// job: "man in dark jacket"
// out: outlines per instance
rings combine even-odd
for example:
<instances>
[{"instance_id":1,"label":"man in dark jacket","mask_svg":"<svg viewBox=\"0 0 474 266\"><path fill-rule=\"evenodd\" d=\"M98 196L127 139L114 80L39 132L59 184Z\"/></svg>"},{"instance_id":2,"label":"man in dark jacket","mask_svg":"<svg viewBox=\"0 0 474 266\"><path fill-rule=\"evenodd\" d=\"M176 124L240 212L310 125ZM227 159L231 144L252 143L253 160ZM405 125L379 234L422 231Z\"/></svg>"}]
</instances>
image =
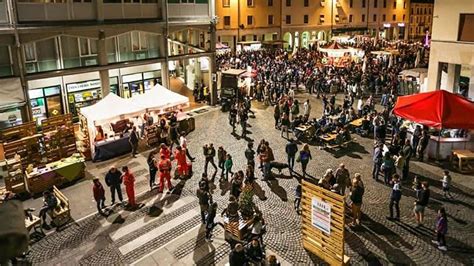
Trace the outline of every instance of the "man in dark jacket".
<instances>
[{"instance_id":1,"label":"man in dark jacket","mask_svg":"<svg viewBox=\"0 0 474 266\"><path fill-rule=\"evenodd\" d=\"M117 192L118 197L121 203L123 200L121 188L122 180L121 178L122 174L115 166L112 166L105 176L105 181L107 185L110 189L111 195L111 199L112 205L115 204L115 192Z\"/></svg>"},{"instance_id":2,"label":"man in dark jacket","mask_svg":"<svg viewBox=\"0 0 474 266\"><path fill-rule=\"evenodd\" d=\"M422 189L418 195L417 199L415 202L415 206L414 210L415 216L417 222L417 226L423 226L424 215L424 211L429 202L430 194L429 186L427 182L422 182Z\"/></svg>"},{"instance_id":3,"label":"man in dark jacket","mask_svg":"<svg viewBox=\"0 0 474 266\"><path fill-rule=\"evenodd\" d=\"M132 147L132 157L135 158L136 158L137 151L138 147L139 139L138 133L136 130L136 126L133 126L132 130L129 136L129 141Z\"/></svg>"},{"instance_id":4,"label":"man in dark jacket","mask_svg":"<svg viewBox=\"0 0 474 266\"><path fill-rule=\"evenodd\" d=\"M258 240L254 239L253 241L252 239L251 245L247 248L246 253L247 257L249 258L251 262L258 265L262 262L264 258L262 249Z\"/></svg>"},{"instance_id":5,"label":"man in dark jacket","mask_svg":"<svg viewBox=\"0 0 474 266\"><path fill-rule=\"evenodd\" d=\"M248 262L243 245L239 243L240 244L236 244L234 248L229 255L229 262L230 266L240 266L247 265Z\"/></svg>"},{"instance_id":6,"label":"man in dark jacket","mask_svg":"<svg viewBox=\"0 0 474 266\"><path fill-rule=\"evenodd\" d=\"M401 199L402 194L401 189L400 182L400 178L396 173L392 178L391 184L393 185L392 190L390 196L390 203L389 207L390 211L390 216L386 218L390 220L395 220L399 221L400 217L400 213L399 202ZM393 211L393 207L395 207L396 215L394 218Z\"/></svg>"},{"instance_id":7,"label":"man in dark jacket","mask_svg":"<svg viewBox=\"0 0 474 266\"><path fill-rule=\"evenodd\" d=\"M378 180L378 178L380 170L382 163L383 148L383 144L381 143L377 143L375 149L374 148L373 161L373 168L372 175L373 179Z\"/></svg>"},{"instance_id":8,"label":"man in dark jacket","mask_svg":"<svg viewBox=\"0 0 474 266\"><path fill-rule=\"evenodd\" d=\"M247 149L245 151L245 157L247 160L247 165L251 165L254 170L255 167L255 159L254 161L255 155L255 151L253 149L253 143L251 142L250 141L247 145Z\"/></svg>"},{"instance_id":9,"label":"man in dark jacket","mask_svg":"<svg viewBox=\"0 0 474 266\"><path fill-rule=\"evenodd\" d=\"M285 150L287 154L288 165L291 173L293 170L293 169L295 161L295 156L298 150L298 149L297 145L293 139L290 139L288 143L286 145Z\"/></svg>"},{"instance_id":10,"label":"man in dark jacket","mask_svg":"<svg viewBox=\"0 0 474 266\"><path fill-rule=\"evenodd\" d=\"M405 158L402 171L402 180L407 180L409 173L409 165L411 157L413 153L413 150L410 144L410 140L408 139L405 140L405 144L403 147L402 151Z\"/></svg>"},{"instance_id":11,"label":"man in dark jacket","mask_svg":"<svg viewBox=\"0 0 474 266\"><path fill-rule=\"evenodd\" d=\"M205 219L209 209L209 207L212 202L212 197L211 195L206 189L207 182L201 181L199 183L199 187L196 192L198 199L200 207L201 219L202 223L205 224L206 219Z\"/></svg>"},{"instance_id":12,"label":"man in dark jacket","mask_svg":"<svg viewBox=\"0 0 474 266\"><path fill-rule=\"evenodd\" d=\"M204 173L208 174L207 173L208 165L209 163L214 167L215 171L213 175L213 177L216 175L217 171L217 166L215 165L214 158L216 155L216 151L212 143L211 144L207 144L203 147L203 151L205 158L205 166Z\"/></svg>"}]
</instances>

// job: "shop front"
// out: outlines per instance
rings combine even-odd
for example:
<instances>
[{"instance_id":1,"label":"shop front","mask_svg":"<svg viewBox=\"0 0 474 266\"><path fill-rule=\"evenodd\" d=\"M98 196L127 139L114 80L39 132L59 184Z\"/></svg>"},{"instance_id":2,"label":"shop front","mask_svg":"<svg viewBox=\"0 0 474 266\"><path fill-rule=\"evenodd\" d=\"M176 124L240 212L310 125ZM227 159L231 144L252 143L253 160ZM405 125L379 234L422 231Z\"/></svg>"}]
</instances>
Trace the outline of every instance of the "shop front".
<instances>
[{"instance_id":1,"label":"shop front","mask_svg":"<svg viewBox=\"0 0 474 266\"><path fill-rule=\"evenodd\" d=\"M4 129L13 126L21 124L25 119L22 115L26 106L25 107L25 103L22 86L19 78L8 78L6 79L0 79L0 129Z\"/></svg>"},{"instance_id":2,"label":"shop front","mask_svg":"<svg viewBox=\"0 0 474 266\"><path fill-rule=\"evenodd\" d=\"M120 96L124 98L130 98L135 95L142 94L146 91L150 90L154 86L157 84L161 84L161 70L153 71L148 72L131 74L122 76L122 81L123 87L122 92Z\"/></svg>"},{"instance_id":3,"label":"shop front","mask_svg":"<svg viewBox=\"0 0 474 266\"><path fill-rule=\"evenodd\" d=\"M28 91L29 95L32 114L33 120L37 122L38 126L42 119L44 119L62 114L64 113L61 94L61 85L36 89Z\"/></svg>"},{"instance_id":4,"label":"shop front","mask_svg":"<svg viewBox=\"0 0 474 266\"><path fill-rule=\"evenodd\" d=\"M67 97L67 101L69 106L69 112L73 114L74 117L77 117L79 110L84 107L94 104L102 98L101 82L100 79L94 80L74 83L70 83L66 84Z\"/></svg>"}]
</instances>

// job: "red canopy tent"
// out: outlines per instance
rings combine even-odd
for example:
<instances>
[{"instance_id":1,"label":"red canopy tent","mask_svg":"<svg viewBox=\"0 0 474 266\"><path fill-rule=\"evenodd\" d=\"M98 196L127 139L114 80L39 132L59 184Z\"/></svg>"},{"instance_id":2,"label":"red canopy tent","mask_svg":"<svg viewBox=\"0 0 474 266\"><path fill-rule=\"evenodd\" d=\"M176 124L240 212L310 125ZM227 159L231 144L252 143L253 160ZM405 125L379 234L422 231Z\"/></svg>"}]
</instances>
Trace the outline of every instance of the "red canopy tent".
<instances>
[{"instance_id":1,"label":"red canopy tent","mask_svg":"<svg viewBox=\"0 0 474 266\"><path fill-rule=\"evenodd\" d=\"M462 129L474 129L474 103L460 96L444 90L439 90L433 92L421 93L414 95L399 97L393 110L394 114L398 116L421 124L427 126L437 128Z\"/></svg>"}]
</instances>

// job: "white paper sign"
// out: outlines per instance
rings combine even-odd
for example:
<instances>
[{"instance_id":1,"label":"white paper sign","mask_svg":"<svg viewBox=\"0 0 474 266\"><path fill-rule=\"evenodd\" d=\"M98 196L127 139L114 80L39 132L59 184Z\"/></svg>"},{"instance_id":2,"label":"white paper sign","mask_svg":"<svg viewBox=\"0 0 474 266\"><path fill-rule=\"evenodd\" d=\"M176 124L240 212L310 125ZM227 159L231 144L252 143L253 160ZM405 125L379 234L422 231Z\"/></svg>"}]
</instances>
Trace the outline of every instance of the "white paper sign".
<instances>
[{"instance_id":1,"label":"white paper sign","mask_svg":"<svg viewBox=\"0 0 474 266\"><path fill-rule=\"evenodd\" d=\"M327 234L330 234L331 225L331 205L328 203L324 202L319 198L312 198L312 225L317 228L323 232Z\"/></svg>"}]
</instances>

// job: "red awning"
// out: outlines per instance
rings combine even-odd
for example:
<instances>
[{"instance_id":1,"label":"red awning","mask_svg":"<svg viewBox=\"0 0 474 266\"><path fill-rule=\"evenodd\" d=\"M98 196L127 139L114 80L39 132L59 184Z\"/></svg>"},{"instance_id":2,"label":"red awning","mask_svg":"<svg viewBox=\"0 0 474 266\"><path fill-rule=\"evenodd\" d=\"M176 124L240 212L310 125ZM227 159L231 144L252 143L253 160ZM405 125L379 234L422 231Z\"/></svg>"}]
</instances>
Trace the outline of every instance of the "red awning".
<instances>
[{"instance_id":1,"label":"red awning","mask_svg":"<svg viewBox=\"0 0 474 266\"><path fill-rule=\"evenodd\" d=\"M393 111L398 116L419 123L426 126L437 128L464 129L474 129L474 103L460 96L444 90L440 90L432 92L421 93L414 95L399 97Z\"/></svg>"}]
</instances>

